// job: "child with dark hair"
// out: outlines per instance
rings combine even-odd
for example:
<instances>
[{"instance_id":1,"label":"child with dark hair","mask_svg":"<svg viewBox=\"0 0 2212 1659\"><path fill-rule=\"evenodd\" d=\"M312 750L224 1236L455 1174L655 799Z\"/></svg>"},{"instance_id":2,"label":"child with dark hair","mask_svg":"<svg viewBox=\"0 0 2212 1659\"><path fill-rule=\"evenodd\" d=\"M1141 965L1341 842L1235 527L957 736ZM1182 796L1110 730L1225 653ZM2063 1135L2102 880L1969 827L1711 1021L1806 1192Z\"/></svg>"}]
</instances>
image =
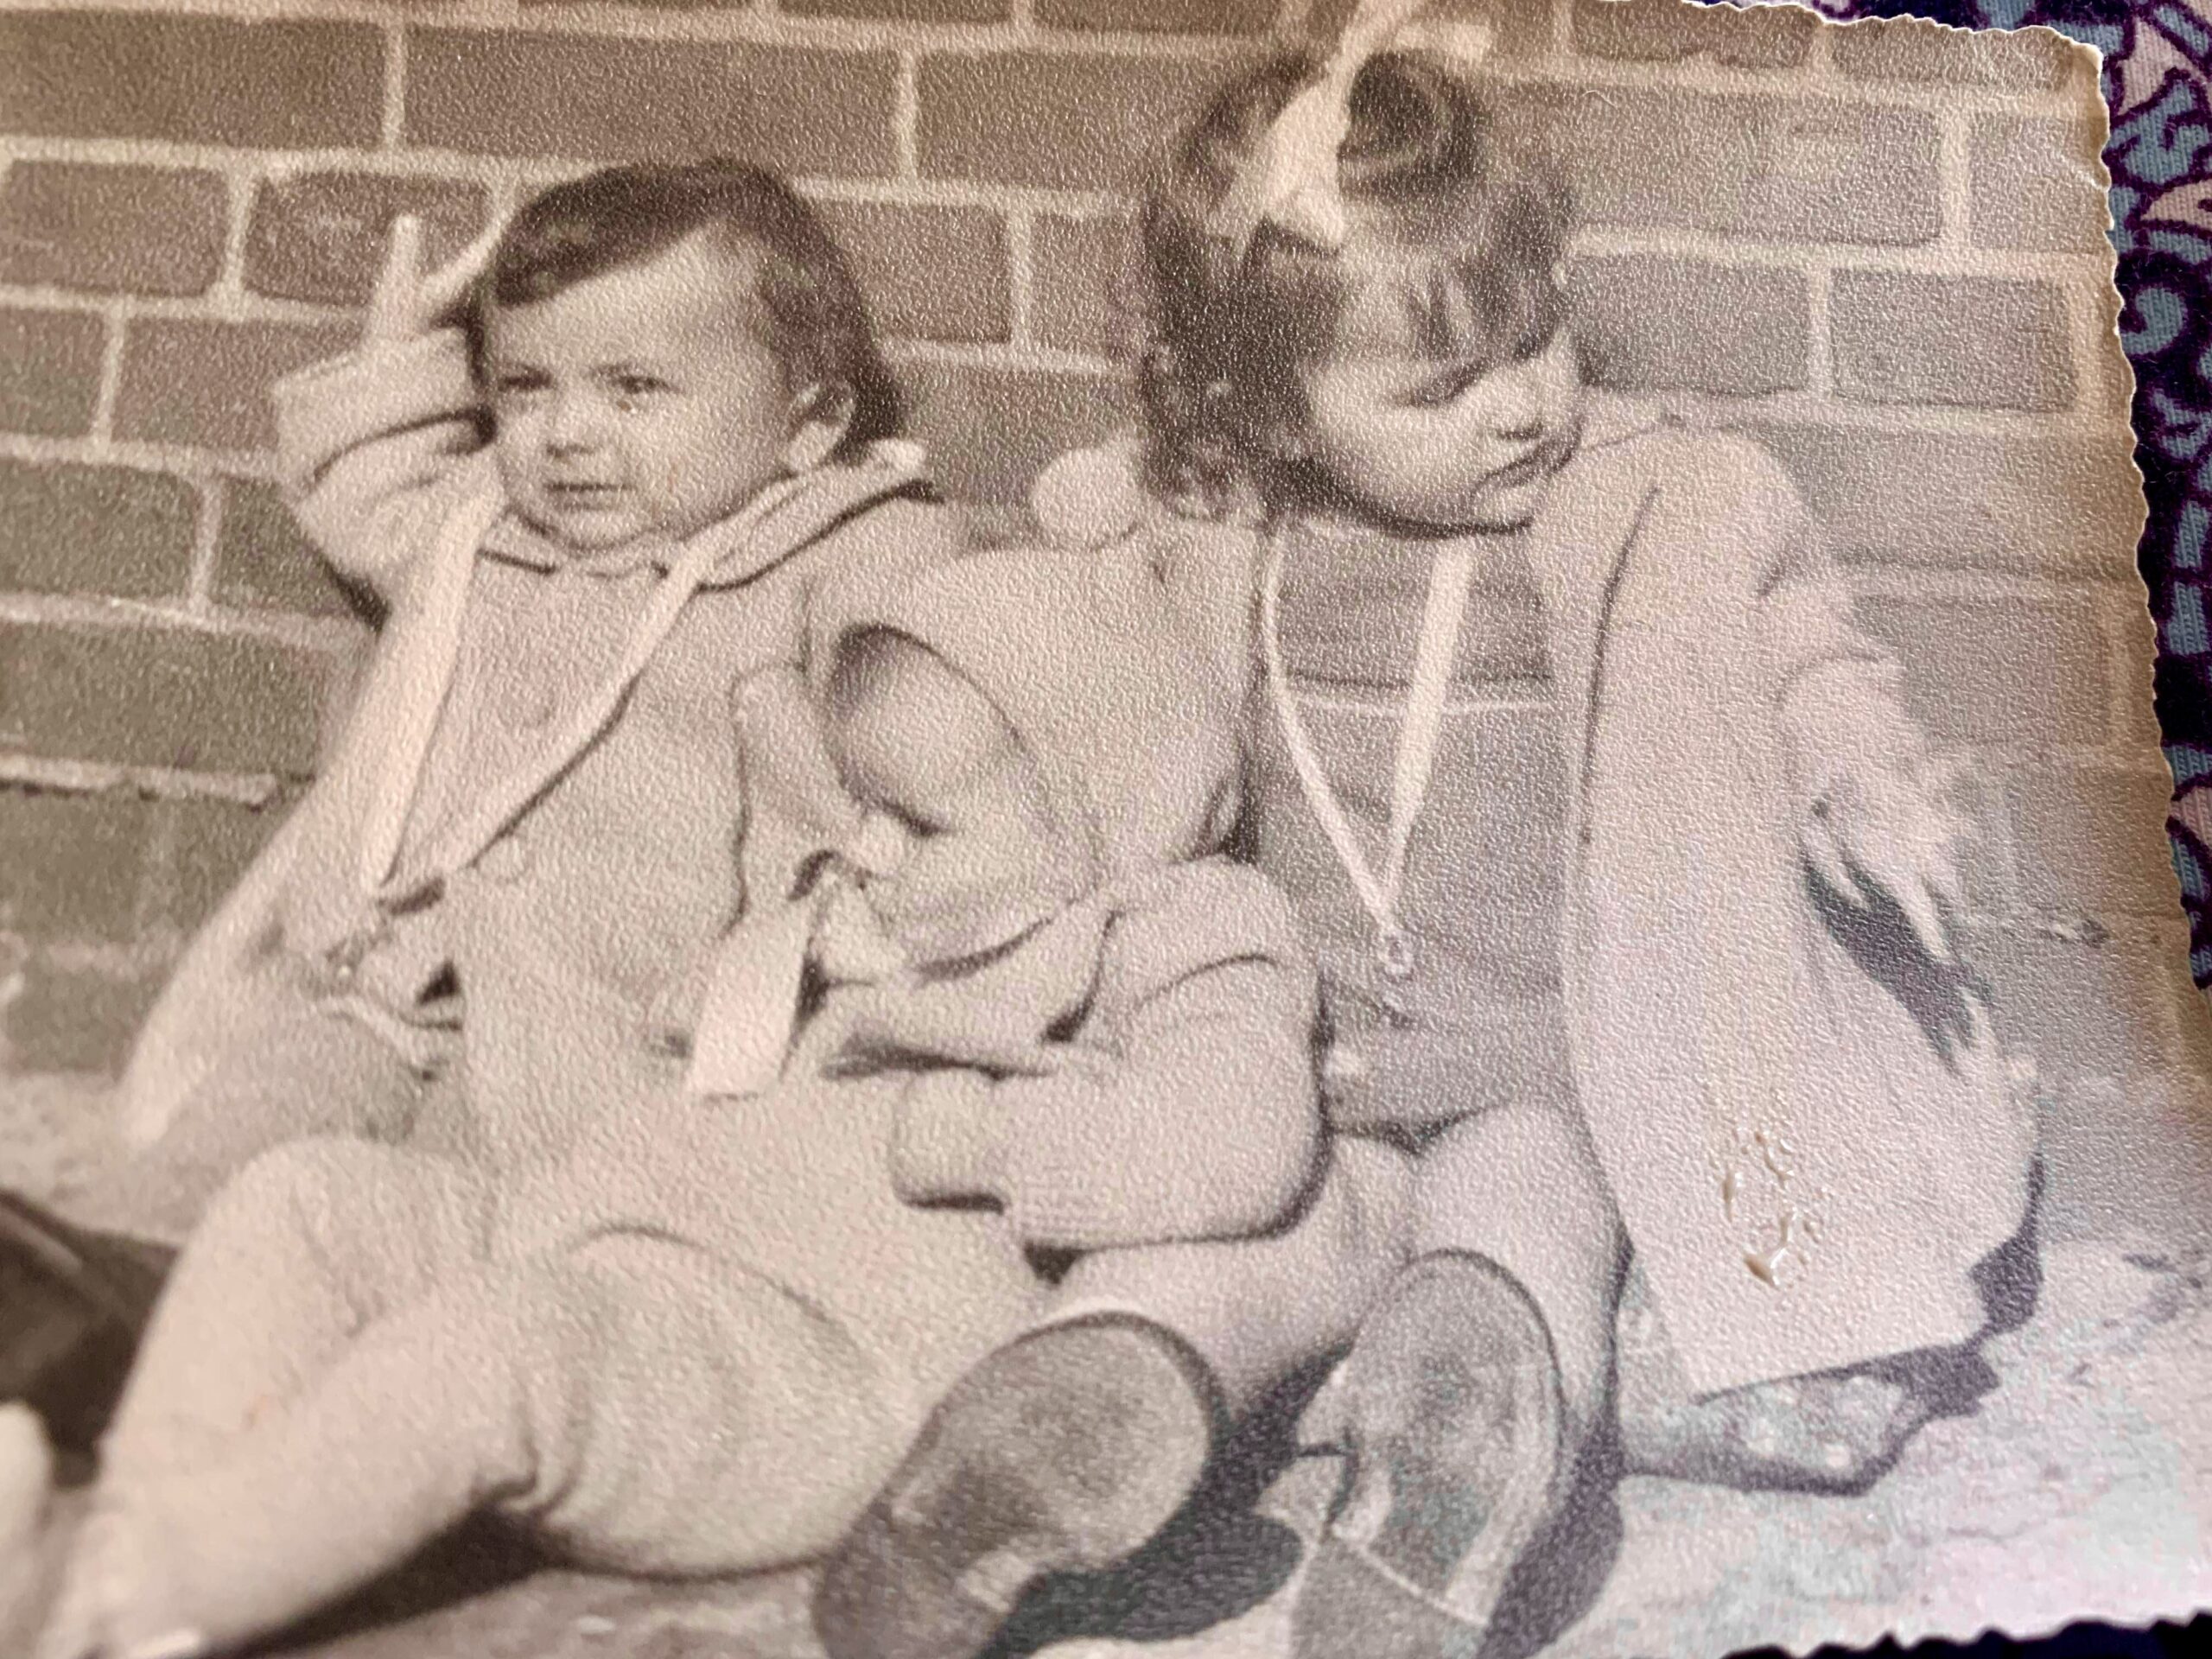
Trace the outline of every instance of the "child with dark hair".
<instances>
[{"instance_id":1,"label":"child with dark hair","mask_svg":"<svg viewBox=\"0 0 2212 1659\"><path fill-rule=\"evenodd\" d=\"M1451 60L1400 34L1417 0L1366 0L1333 57L1282 56L1236 77L1186 130L1142 217L1154 337L1141 365L1145 453L1080 453L1039 480L1071 535L1147 548L1218 640L1222 673L1247 699L1246 827L1255 861L1292 897L1319 958L1330 1045L1320 1070L1334 1152L1309 1214L1279 1238L1127 1255L1113 1282L1124 1348L1181 1363L1093 1369L1080 1421L1049 1395L1051 1328L1025 1336L964 1378L826 1573L817 1618L836 1659L969 1659L1039 1577L1126 1555L1169 1516L1145 1472L1164 1452L1122 1429L1175 1420L1151 1397L1177 1377L1220 1425L1296 1363L1351 1347L1314 1416L1349 1456L1344 1492L1307 1566L1292 1625L1302 1659L1440 1659L1479 1647L1517 1565L1565 1516L1585 1454L1608 1439L1617 1311L1632 1259L1684 1381L1682 1398L1639 1420L1625 1449L1637 1466L1692 1478L1835 1491L1863 1489L1936 1410L1983 1331L1989 1259L2023 1227L2031 1134L1951 930L1960 835L1883 650L1852 626L1847 590L1784 474L1753 444L1584 391L1561 284L1569 203L1548 167L1518 151Z\"/></svg>"},{"instance_id":2,"label":"child with dark hair","mask_svg":"<svg viewBox=\"0 0 2212 1659\"><path fill-rule=\"evenodd\" d=\"M410 1141L513 1171L560 1154L582 1119L658 1085L677 1063L647 1042L649 1014L686 979L740 906L737 856L747 813L736 747L738 686L764 664L800 661L847 596L957 545L948 517L925 499L918 451L899 441L899 404L849 266L810 207L771 174L730 161L613 168L547 190L442 273L419 277L415 222L398 221L361 347L275 388L280 462L297 517L339 575L370 593L385 620L350 720L319 780L189 949L143 1030L119 1094L130 1159L86 1206L131 1239L83 1232L11 1202L5 1237L46 1293L10 1305L0 1381L43 1403L105 1393L118 1329L142 1319L162 1246L180 1241L219 1185L265 1148L313 1133ZM55 1425L66 1440L97 1429L95 1409Z\"/></svg>"},{"instance_id":3,"label":"child with dark hair","mask_svg":"<svg viewBox=\"0 0 2212 1659\"><path fill-rule=\"evenodd\" d=\"M40 1526L35 1434L19 1408L0 1408L0 1647L15 1653L10 1592L43 1629L41 1659L182 1659L264 1636L391 1566L470 1513L488 1510L574 1560L632 1573L721 1575L814 1555L851 1521L958 1373L1023 1324L1043 1293L1027 1252L1086 1253L1134 1241L1234 1236L1276 1224L1301 1190L1320 1128L1311 1065L1315 976L1287 906L1262 876L1214 857L1236 765L1230 740L1196 642L1143 575L1102 580L1098 560L1019 549L948 563L849 619L807 673L771 668L744 721L744 762L779 831L746 846L755 906L720 950L690 1035L688 1083L598 1114L563 1161L518 1176L351 1137L301 1140L260 1158L219 1196L183 1252L109 1437L88 1522ZM1149 1173L1192 1136L1237 1149L1233 1168L1192 1160L1177 1179L1093 1179L1096 1158ZM1073 1324L1055 1351L1113 1353L1110 1328ZM37 1621L54 1556L67 1561L56 1610ZM1187 1476L1163 1459L1149 1478L1171 1490Z\"/></svg>"}]
</instances>

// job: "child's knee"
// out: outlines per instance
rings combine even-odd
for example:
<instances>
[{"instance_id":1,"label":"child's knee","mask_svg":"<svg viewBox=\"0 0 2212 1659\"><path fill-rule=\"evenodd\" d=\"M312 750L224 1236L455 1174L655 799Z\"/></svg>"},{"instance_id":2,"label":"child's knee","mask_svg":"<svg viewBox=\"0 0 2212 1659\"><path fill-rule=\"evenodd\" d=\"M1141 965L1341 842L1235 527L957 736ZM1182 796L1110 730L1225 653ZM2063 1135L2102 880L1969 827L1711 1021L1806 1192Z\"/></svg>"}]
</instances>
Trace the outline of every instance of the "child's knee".
<instances>
[{"instance_id":1,"label":"child's knee","mask_svg":"<svg viewBox=\"0 0 2212 1659\"><path fill-rule=\"evenodd\" d=\"M720 1573L781 1565L817 1554L835 1541L893 1463L915 1424L905 1423L861 1357L835 1330L765 1283L677 1244L627 1236L601 1240L556 1264L542 1262L499 1290L474 1340L510 1376L533 1465L529 1483L506 1505L573 1555L613 1569L674 1574Z\"/></svg>"}]
</instances>

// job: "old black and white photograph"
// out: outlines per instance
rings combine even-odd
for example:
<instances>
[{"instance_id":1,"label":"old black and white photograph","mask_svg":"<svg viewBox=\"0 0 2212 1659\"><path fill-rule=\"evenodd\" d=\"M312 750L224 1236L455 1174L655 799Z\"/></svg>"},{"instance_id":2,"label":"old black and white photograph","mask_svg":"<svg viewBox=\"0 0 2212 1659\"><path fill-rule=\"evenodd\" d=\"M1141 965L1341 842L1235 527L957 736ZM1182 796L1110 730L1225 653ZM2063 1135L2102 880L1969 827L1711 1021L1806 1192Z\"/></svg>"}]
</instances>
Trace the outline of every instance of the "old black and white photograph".
<instances>
[{"instance_id":1,"label":"old black and white photograph","mask_svg":"<svg viewBox=\"0 0 2212 1659\"><path fill-rule=\"evenodd\" d=\"M2209 509L2164 457L2212 433L2160 380L2195 334L2181 272L2212 255L2212 25L2182 8L1849 20L1852 6L1608 0L0 0L0 1654L40 1658L540 1659L1678 1659L2189 1618L2212 1602L2212 1041L2190 744L2180 698Z\"/></svg>"}]
</instances>

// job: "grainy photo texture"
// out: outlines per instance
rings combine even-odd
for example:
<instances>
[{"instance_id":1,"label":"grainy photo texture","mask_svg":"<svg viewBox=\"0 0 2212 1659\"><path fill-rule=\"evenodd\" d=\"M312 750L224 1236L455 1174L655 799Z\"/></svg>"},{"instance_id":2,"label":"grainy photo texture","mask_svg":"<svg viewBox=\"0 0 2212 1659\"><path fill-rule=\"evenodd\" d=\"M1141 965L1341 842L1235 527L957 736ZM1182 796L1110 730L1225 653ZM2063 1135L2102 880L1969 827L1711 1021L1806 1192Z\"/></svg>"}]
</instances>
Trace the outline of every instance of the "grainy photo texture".
<instances>
[{"instance_id":1,"label":"grainy photo texture","mask_svg":"<svg viewBox=\"0 0 2212 1659\"><path fill-rule=\"evenodd\" d=\"M763 0L732 4L6 0L0 25L0 1650L54 1659L509 1653L960 1659L1005 1654L1626 1659L2171 1618L2212 1603L2212 1052L2163 824L2174 780L2159 753L2094 52L2045 30L1992 35L1662 0Z\"/></svg>"}]
</instances>

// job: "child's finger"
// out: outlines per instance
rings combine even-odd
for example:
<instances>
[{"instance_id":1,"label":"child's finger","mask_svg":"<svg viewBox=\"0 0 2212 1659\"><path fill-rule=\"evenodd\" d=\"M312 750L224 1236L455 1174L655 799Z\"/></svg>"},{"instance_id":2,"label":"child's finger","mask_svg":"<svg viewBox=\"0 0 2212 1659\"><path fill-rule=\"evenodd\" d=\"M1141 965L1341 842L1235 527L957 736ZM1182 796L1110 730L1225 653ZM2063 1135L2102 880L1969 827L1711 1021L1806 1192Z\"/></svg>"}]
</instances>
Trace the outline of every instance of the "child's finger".
<instances>
[{"instance_id":1,"label":"child's finger","mask_svg":"<svg viewBox=\"0 0 2212 1659\"><path fill-rule=\"evenodd\" d=\"M1898 882L1894 888L1894 897L1928 956L1936 963L1948 964L1953 957L1939 906L1924 883L1916 876Z\"/></svg>"},{"instance_id":2,"label":"child's finger","mask_svg":"<svg viewBox=\"0 0 2212 1659\"><path fill-rule=\"evenodd\" d=\"M1806 825L1801 838L1801 849L1820 879L1840 896L1855 902L1864 903L1864 893L1831 830L1817 821Z\"/></svg>"},{"instance_id":3,"label":"child's finger","mask_svg":"<svg viewBox=\"0 0 2212 1659\"><path fill-rule=\"evenodd\" d=\"M366 308L364 333L367 340L384 341L403 339L415 332L420 270L421 222L416 215L402 214L392 219L388 234L385 262Z\"/></svg>"},{"instance_id":4,"label":"child's finger","mask_svg":"<svg viewBox=\"0 0 2212 1659\"><path fill-rule=\"evenodd\" d=\"M425 315L437 316L455 306L486 269L506 228L505 219L495 216L464 249L423 279L421 299Z\"/></svg>"},{"instance_id":5,"label":"child's finger","mask_svg":"<svg viewBox=\"0 0 2212 1659\"><path fill-rule=\"evenodd\" d=\"M1941 903L1955 912L1965 907L1964 880L1959 839L1948 836L1935 843L1924 862L1923 878L1929 889Z\"/></svg>"}]
</instances>

